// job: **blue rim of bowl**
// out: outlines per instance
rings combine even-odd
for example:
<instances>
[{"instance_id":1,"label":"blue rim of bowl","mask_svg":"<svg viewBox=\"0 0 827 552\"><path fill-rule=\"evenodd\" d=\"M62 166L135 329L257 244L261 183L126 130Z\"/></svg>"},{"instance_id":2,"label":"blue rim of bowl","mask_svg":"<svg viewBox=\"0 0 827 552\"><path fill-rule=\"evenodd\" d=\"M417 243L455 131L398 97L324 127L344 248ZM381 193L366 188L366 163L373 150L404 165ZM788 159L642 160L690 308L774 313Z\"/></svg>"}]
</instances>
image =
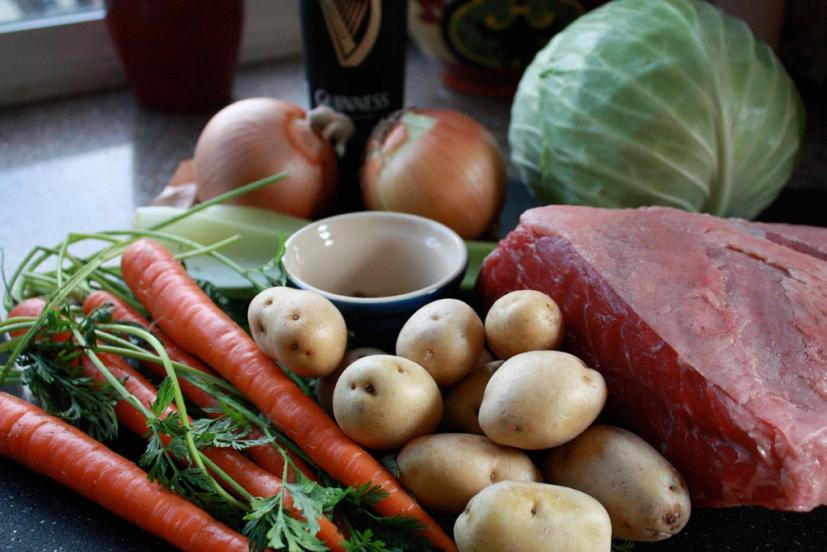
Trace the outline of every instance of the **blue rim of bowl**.
<instances>
[{"instance_id":1,"label":"blue rim of bowl","mask_svg":"<svg viewBox=\"0 0 827 552\"><path fill-rule=\"evenodd\" d=\"M292 242L301 234L312 230L330 221L345 218L378 218L407 219L416 221L438 229L459 245L460 256L457 265L450 273L433 284L402 294L379 297L355 297L333 293L311 285L295 276L285 262L283 265L287 276L292 283L302 289L318 293L333 301L344 303L368 305L375 305L412 299L429 294L451 283L467 269L468 252L465 243L455 231L441 223L422 216L391 211L362 211L332 216L312 222L291 235L285 242L285 251L289 251Z\"/></svg>"}]
</instances>

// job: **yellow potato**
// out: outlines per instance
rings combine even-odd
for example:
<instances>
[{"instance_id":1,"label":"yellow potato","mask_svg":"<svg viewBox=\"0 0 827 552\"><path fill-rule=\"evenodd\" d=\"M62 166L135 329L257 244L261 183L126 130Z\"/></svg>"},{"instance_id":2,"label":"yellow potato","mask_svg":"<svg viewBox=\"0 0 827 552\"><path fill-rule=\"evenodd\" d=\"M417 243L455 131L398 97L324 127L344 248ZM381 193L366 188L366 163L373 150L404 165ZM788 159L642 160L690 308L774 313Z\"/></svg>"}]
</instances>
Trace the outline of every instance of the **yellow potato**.
<instances>
[{"instance_id":1,"label":"yellow potato","mask_svg":"<svg viewBox=\"0 0 827 552\"><path fill-rule=\"evenodd\" d=\"M439 388L425 369L414 362L403 358L389 355L371 355L359 359L345 369L335 387L333 397L333 408L335 419L343 431L358 443L374 449L390 449L399 447L419 436L431 433L440 421L443 406Z\"/></svg>"},{"instance_id":2,"label":"yellow potato","mask_svg":"<svg viewBox=\"0 0 827 552\"><path fill-rule=\"evenodd\" d=\"M350 350L345 355L337 368L332 373L316 381L316 394L320 405L328 414L333 415L333 393L337 382L342 373L349 365L363 357L371 355L384 354L388 353L377 348L365 347Z\"/></svg>"},{"instance_id":3,"label":"yellow potato","mask_svg":"<svg viewBox=\"0 0 827 552\"><path fill-rule=\"evenodd\" d=\"M605 404L607 391L604 379L597 371L588 368L581 360L571 354L555 351L534 351L517 355L504 362L491 377L486 387L480 408L479 423L486 436L495 442L523 449L536 450L558 446L572 439L584 431L596 418Z\"/></svg>"},{"instance_id":4,"label":"yellow potato","mask_svg":"<svg viewBox=\"0 0 827 552\"><path fill-rule=\"evenodd\" d=\"M472 498L454 524L454 538L460 552L609 552L611 548L611 525L608 514L598 501L577 490L540 483L505 481L489 486Z\"/></svg>"},{"instance_id":5,"label":"yellow potato","mask_svg":"<svg viewBox=\"0 0 827 552\"><path fill-rule=\"evenodd\" d=\"M347 330L344 319L336 307L325 297L313 292L285 287L275 287L260 292L251 302L248 309L248 320L255 342L266 355L277 360L299 375L310 377L323 377L334 371L344 356L347 340Z\"/></svg>"},{"instance_id":6,"label":"yellow potato","mask_svg":"<svg viewBox=\"0 0 827 552\"><path fill-rule=\"evenodd\" d=\"M452 385L466 376L475 365L483 350L485 335L483 324L474 310L464 302L453 299L442 299L426 305L415 312L402 328L397 338L396 347L397 355L413 360L425 368L439 385L444 386Z\"/></svg>"},{"instance_id":7,"label":"yellow potato","mask_svg":"<svg viewBox=\"0 0 827 552\"><path fill-rule=\"evenodd\" d=\"M485 319L485 330L488 346L497 357L504 360L522 352L557 349L562 342L565 332L562 314L558 306L547 294L532 290L519 290L508 293L497 300L490 309Z\"/></svg>"},{"instance_id":8,"label":"yellow potato","mask_svg":"<svg viewBox=\"0 0 827 552\"><path fill-rule=\"evenodd\" d=\"M580 490L594 497L606 508L611 518L614 538L641 541L655 541L667 538L679 532L689 520L691 509L689 494L684 480L674 467L657 451L636 435L621 428L597 425L590 428L571 442L549 452L545 467L546 481Z\"/></svg>"},{"instance_id":9,"label":"yellow potato","mask_svg":"<svg viewBox=\"0 0 827 552\"><path fill-rule=\"evenodd\" d=\"M402 482L427 509L457 515L477 492L495 482L507 480L542 481L540 472L525 453L514 448L497 445L481 435L455 434L446 433L420 437L410 442L402 449L397 458Z\"/></svg>"},{"instance_id":10,"label":"yellow potato","mask_svg":"<svg viewBox=\"0 0 827 552\"><path fill-rule=\"evenodd\" d=\"M444 403L443 427L449 431L457 431L475 434L484 434L478 422L479 411L486 385L493 374L503 361L493 361L478 366L463 380L450 389L445 396Z\"/></svg>"}]
</instances>

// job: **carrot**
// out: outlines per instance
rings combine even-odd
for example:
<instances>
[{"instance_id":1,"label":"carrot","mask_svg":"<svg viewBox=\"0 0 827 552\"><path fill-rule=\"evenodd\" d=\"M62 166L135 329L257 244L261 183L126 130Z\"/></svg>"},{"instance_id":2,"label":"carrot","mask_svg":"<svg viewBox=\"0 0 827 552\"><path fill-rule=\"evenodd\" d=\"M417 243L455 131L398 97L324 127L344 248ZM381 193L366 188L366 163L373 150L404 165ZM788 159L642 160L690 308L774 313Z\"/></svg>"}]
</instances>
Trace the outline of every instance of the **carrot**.
<instances>
[{"instance_id":1,"label":"carrot","mask_svg":"<svg viewBox=\"0 0 827 552\"><path fill-rule=\"evenodd\" d=\"M98 353L99 357L110 370L117 379L125 380L124 387L149 409L155 400L157 394L152 384L133 368L120 356ZM271 496L277 493L280 487L278 480L253 464L247 472L255 475L246 477L248 486L237 479L238 473L230 474L254 496ZM148 429L144 415L124 400L119 400L115 407L116 414L121 423L138 435L145 435ZM35 297L26 300L17 305L10 311L9 316L39 316L46 304L45 300L39 297ZM83 356L82 366L84 375L101 382L105 381L104 377L87 356ZM213 449L218 451L211 459L223 469L222 463L229 461L220 452L236 452ZM167 413L175 411L173 407L169 407ZM204 395L217 404L209 394ZM162 375L166 375L162 367ZM192 388L201 391L196 386ZM69 337L67 332L65 339ZM243 459L250 464L249 460Z\"/></svg>"},{"instance_id":2,"label":"carrot","mask_svg":"<svg viewBox=\"0 0 827 552\"><path fill-rule=\"evenodd\" d=\"M407 494L396 479L372 456L346 436L318 405L303 393L277 365L259 350L248 334L215 305L189 276L179 262L165 248L150 240L140 240L127 247L122 256L121 268L124 279L141 303L145 305L163 331L185 349L202 359L227 379L271 419L276 426L303 449L319 466L343 484L356 487L367 482L382 487L389 495L375 507L382 515L414 517L424 526L423 535L437 548L454 551L455 545L434 520Z\"/></svg>"},{"instance_id":3,"label":"carrot","mask_svg":"<svg viewBox=\"0 0 827 552\"><path fill-rule=\"evenodd\" d=\"M254 496L266 498L276 495L281 489L281 480L260 467L235 450L223 448L206 448L201 451L220 468L248 492ZM153 385L127 363L122 357L98 352L98 357L116 378L120 380L125 378L124 387L143 404L149 409L156 399L157 393ZM119 420L132 431L139 435L145 435L149 429L143 414L123 399L117 403L115 409ZM344 538L333 523L325 517L320 517L318 537L333 551L344 551ZM106 380L103 375L88 357L84 357L82 365L85 375L102 382ZM302 514L292 506L292 501L288 498L285 502L285 507L296 514ZM175 407L170 405L164 414L168 415L176 411Z\"/></svg>"},{"instance_id":4,"label":"carrot","mask_svg":"<svg viewBox=\"0 0 827 552\"><path fill-rule=\"evenodd\" d=\"M254 496L267 498L276 495L281 489L281 480L260 467L235 450L220 448L208 448L203 450L204 454L248 492ZM149 409L157 396L157 392L152 384L142 375L134 369L120 356L103 353L98 353L98 357L116 378L124 381L123 386L144 405ZM121 423L137 435L145 435L149 430L146 419L141 412L124 400L119 400L115 407L116 414ZM344 550L344 538L333 523L325 517L320 517L318 537L332 550L339 551ZM47 302L41 298L30 298L11 309L10 316L39 316ZM83 356L82 367L84 375L101 382L105 381L104 377L88 356ZM173 349L190 361L200 364L201 363L173 345ZM285 506L297 514L288 496ZM168 415L176 411L175 406L169 406L164 414ZM213 397L205 393L207 398L217 404ZM164 343L169 354L169 340ZM198 387L192 386L196 390L201 391Z\"/></svg>"},{"instance_id":5,"label":"carrot","mask_svg":"<svg viewBox=\"0 0 827 552\"><path fill-rule=\"evenodd\" d=\"M181 549L202 552L248 551L247 539L217 521L204 511L159 485L149 481L145 472L131 462L115 453L79 430L47 414L37 407L16 397L0 392L0 454L50 478L70 488L119 516Z\"/></svg>"},{"instance_id":6,"label":"carrot","mask_svg":"<svg viewBox=\"0 0 827 552\"><path fill-rule=\"evenodd\" d=\"M33 297L25 300L14 306L9 312L8 318L19 317L39 317L48 302L40 297ZM66 332L52 336L52 340L56 342L63 342L69 339L71 336L70 332ZM11 331L10 334L13 337L19 337L26 333L25 329Z\"/></svg>"},{"instance_id":7,"label":"carrot","mask_svg":"<svg viewBox=\"0 0 827 552\"><path fill-rule=\"evenodd\" d=\"M152 332L163 344L170 359L211 375L216 374L200 361L182 349L161 331L119 298L105 291L95 291L85 298L83 306L86 315L104 305L111 305L113 309L112 314L113 320L137 324ZM269 472L281 476L284 472L284 457L275 447L262 445L247 450L257 464ZM217 408L218 401L210 394L191 382L181 379L179 383L185 396L202 409ZM308 478L318 482L318 477L310 466L296 454L286 451L295 466ZM141 364L151 372L161 377L167 376L162 364L146 362ZM258 430L253 430L250 435L253 440L262 436ZM292 468L288 467L288 481L293 479ZM220 414L207 414L215 417Z\"/></svg>"},{"instance_id":8,"label":"carrot","mask_svg":"<svg viewBox=\"0 0 827 552\"><path fill-rule=\"evenodd\" d=\"M24 300L16 305L9 311L8 316L9 318L18 317L35 317L41 314L47 303L46 300L41 297L33 297ZM12 336L14 337L25 334L26 330L16 330L11 332Z\"/></svg>"}]
</instances>

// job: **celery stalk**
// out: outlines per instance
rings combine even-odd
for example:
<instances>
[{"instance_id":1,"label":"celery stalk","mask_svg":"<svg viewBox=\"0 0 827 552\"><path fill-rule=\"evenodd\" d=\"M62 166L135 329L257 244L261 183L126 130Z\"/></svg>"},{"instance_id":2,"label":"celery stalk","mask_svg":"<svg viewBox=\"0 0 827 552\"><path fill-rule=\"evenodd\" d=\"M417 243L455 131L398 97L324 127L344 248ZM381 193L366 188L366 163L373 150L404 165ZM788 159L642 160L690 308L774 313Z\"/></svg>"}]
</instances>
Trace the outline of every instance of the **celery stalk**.
<instances>
[{"instance_id":1,"label":"celery stalk","mask_svg":"<svg viewBox=\"0 0 827 552\"><path fill-rule=\"evenodd\" d=\"M482 267L483 262L486 256L496 248L497 242L477 241L469 241L465 241L468 252L468 266L463 280L461 284L462 292L469 293L473 292L477 277Z\"/></svg>"},{"instance_id":2,"label":"celery stalk","mask_svg":"<svg viewBox=\"0 0 827 552\"><path fill-rule=\"evenodd\" d=\"M289 236L310 221L271 211L249 207L228 205L215 205L166 227L164 231L204 244L215 243L237 235L241 238L221 248L221 252L231 258L242 267L252 269L260 267L270 261L276 253L281 235ZM194 278L210 280L220 291L232 296L241 297L253 293L249 282L208 256L197 256L185 260L188 270ZM136 229L146 229L180 214L184 209L164 206L139 207L134 214L133 225ZM174 252L178 252L174 244L166 243Z\"/></svg>"},{"instance_id":3,"label":"celery stalk","mask_svg":"<svg viewBox=\"0 0 827 552\"><path fill-rule=\"evenodd\" d=\"M215 205L164 228L166 232L204 244L216 243L236 235L241 238L221 248L221 252L244 268L258 268L272 259L277 249L280 235L288 236L310 222L306 220L268 210L232 205ZM187 268L193 277L209 280L222 292L238 297L249 295L253 291L248 282L208 256L199 256L186 259ZM461 285L463 291L467 293L472 291L483 260L496 246L496 242L467 241L468 255L468 268ZM139 207L135 213L133 224L136 229L147 229L184 211L180 208L161 206ZM166 243L173 251L177 251L174 244Z\"/></svg>"}]
</instances>

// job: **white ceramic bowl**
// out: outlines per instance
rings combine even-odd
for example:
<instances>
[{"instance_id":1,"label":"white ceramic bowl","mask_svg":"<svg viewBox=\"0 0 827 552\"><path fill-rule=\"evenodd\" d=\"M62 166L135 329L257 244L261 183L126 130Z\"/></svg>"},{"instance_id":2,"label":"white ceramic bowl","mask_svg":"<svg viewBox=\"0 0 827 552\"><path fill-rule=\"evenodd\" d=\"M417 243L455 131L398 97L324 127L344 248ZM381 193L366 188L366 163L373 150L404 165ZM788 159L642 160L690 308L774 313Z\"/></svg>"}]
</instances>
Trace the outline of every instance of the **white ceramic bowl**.
<instances>
[{"instance_id":1,"label":"white ceramic bowl","mask_svg":"<svg viewBox=\"0 0 827 552\"><path fill-rule=\"evenodd\" d=\"M463 240L452 230L438 222L414 215L383 211L366 211L334 216L311 223L293 234L287 241L283 263L289 279L296 287L316 292L328 298L340 309L359 342L366 342L366 334L381 334L386 338L400 327L410 314L426 303L456 293L467 266L467 251Z\"/></svg>"}]
</instances>

